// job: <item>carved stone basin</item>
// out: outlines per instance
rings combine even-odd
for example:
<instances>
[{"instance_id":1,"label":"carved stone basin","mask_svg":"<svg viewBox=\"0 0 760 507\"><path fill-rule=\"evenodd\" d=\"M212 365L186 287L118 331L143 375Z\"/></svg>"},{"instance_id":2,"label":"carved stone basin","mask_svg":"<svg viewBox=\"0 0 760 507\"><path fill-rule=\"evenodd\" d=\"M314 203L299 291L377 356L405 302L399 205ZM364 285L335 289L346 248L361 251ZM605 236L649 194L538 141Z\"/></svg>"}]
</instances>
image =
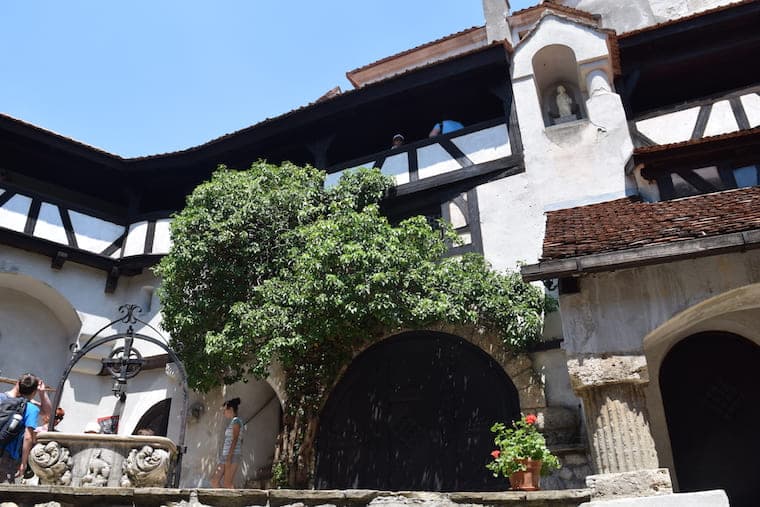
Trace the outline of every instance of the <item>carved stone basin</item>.
<instances>
[{"instance_id":1,"label":"carved stone basin","mask_svg":"<svg viewBox=\"0 0 760 507\"><path fill-rule=\"evenodd\" d=\"M42 485L60 485L78 487L165 487L172 471L177 458L177 448L169 438L153 436L125 436L94 434L73 434L53 432L44 432L37 435L37 443L30 453L29 464L39 478Z\"/></svg>"}]
</instances>

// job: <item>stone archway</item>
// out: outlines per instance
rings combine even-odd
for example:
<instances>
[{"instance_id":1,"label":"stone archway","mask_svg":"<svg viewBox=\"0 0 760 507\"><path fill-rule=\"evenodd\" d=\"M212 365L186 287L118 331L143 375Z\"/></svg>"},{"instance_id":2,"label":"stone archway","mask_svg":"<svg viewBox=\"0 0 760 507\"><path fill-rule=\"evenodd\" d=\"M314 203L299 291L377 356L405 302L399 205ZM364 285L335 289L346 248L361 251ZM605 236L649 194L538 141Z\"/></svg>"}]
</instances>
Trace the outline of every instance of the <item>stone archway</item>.
<instances>
[{"instance_id":1,"label":"stone archway","mask_svg":"<svg viewBox=\"0 0 760 507\"><path fill-rule=\"evenodd\" d=\"M760 485L757 481L757 457L760 453L760 441L757 437L756 424L760 417L760 346L738 335L724 332L704 332L684 338L669 351L660 368L659 382L679 489L684 492L708 489L726 489L732 506L755 506L760 493Z\"/></svg>"},{"instance_id":2,"label":"stone archway","mask_svg":"<svg viewBox=\"0 0 760 507\"><path fill-rule=\"evenodd\" d=\"M493 442L489 428L495 421L510 421L520 416L520 398L518 390L501 365L482 350L462 338L447 333L427 331L410 331L379 342L361 353L351 364L329 397L321 414L316 443L316 465L315 484L317 488L361 488L395 490L500 490L504 488L503 480L493 479L485 468Z\"/></svg>"},{"instance_id":3,"label":"stone archway","mask_svg":"<svg viewBox=\"0 0 760 507\"><path fill-rule=\"evenodd\" d=\"M665 358L674 347L687 337L706 332L722 332L741 336L760 347L760 329L757 325L760 314L760 283L754 283L729 290L705 299L672 316L644 337L643 345L650 382L646 390L647 407L649 411L651 432L654 438L661 466L669 468L674 487L677 491L681 489L678 479L660 385L661 366Z\"/></svg>"}]
</instances>

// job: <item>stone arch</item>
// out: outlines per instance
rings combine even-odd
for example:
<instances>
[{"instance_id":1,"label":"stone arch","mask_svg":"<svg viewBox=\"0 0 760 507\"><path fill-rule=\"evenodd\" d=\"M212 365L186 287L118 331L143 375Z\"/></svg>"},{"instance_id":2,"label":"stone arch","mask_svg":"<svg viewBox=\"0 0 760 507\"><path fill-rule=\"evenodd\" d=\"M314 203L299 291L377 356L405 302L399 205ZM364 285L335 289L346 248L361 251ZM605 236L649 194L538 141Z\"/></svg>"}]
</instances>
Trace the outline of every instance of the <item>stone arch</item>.
<instances>
[{"instance_id":1,"label":"stone arch","mask_svg":"<svg viewBox=\"0 0 760 507\"><path fill-rule=\"evenodd\" d=\"M478 333L469 334L469 340L450 332L415 329L385 337L360 351L332 390L319 416L320 423L316 438L315 486L319 488L357 488L448 490L499 490L503 488L501 481L494 481L480 471L485 464L493 444L489 428L495 421L510 421L520 417L521 408L517 389L502 365L475 343ZM430 454L439 455L435 460L430 460Z\"/></svg>"},{"instance_id":2,"label":"stone arch","mask_svg":"<svg viewBox=\"0 0 760 507\"><path fill-rule=\"evenodd\" d=\"M380 338L355 349L351 359L340 371L329 391L333 390L345 373L351 362L367 349L383 341L408 332L436 332L448 334L459 337L479 348L500 365L505 373L514 384L518 392L520 407L523 412L547 407L543 381L534 369L531 357L524 353L514 353L508 350L495 332L488 331L481 327L440 323L418 328L402 328L385 334Z\"/></svg>"},{"instance_id":3,"label":"stone arch","mask_svg":"<svg viewBox=\"0 0 760 507\"><path fill-rule=\"evenodd\" d=\"M667 355L679 342L693 335L705 332L723 332L740 336L760 346L760 331L756 324L760 318L760 283L755 283L730 290L712 297L683 310L647 334L642 341L650 382L646 390L647 403L650 415L650 424L661 465L675 470L674 460L660 385L660 370ZM678 486L676 473L671 473L674 486Z\"/></svg>"},{"instance_id":4,"label":"stone arch","mask_svg":"<svg viewBox=\"0 0 760 507\"><path fill-rule=\"evenodd\" d=\"M760 418L760 393L755 387L760 384L760 345L733 333L707 331L691 335L681 340L670 349L661 366L659 387L662 394L674 461L680 492L692 492L707 489L725 489L733 506L756 506L760 486L756 480L756 457L760 450L760 445L753 422Z\"/></svg>"},{"instance_id":5,"label":"stone arch","mask_svg":"<svg viewBox=\"0 0 760 507\"><path fill-rule=\"evenodd\" d=\"M57 291L48 285L29 276L13 273L0 273L0 349L10 352L0 356L0 369L5 377L15 377L27 371L40 375L47 383L55 385L60 377L70 353L69 345L75 341L81 327L81 320L71 304Z\"/></svg>"},{"instance_id":6,"label":"stone arch","mask_svg":"<svg viewBox=\"0 0 760 507\"><path fill-rule=\"evenodd\" d=\"M285 409L288 402L285 388L287 381L287 373L277 364L272 366L267 381L278 394L283 407L283 422L274 459L278 463L284 463L287 467L287 480L291 487L314 487L313 478L316 464L315 437L319 427L319 414L323 411L331 393L339 383L354 360L366 349L400 334L411 332L436 332L454 335L474 345L499 365L505 374L512 382L517 390L519 407L522 412L536 412L539 416L539 427L543 427L542 412L546 410L546 400L543 381L534 370L531 358L526 354L514 354L508 351L496 333L489 332L480 327L438 323L418 328L401 328L372 339L354 349L350 358L337 373L331 385L326 387L316 410L295 414Z\"/></svg>"}]
</instances>

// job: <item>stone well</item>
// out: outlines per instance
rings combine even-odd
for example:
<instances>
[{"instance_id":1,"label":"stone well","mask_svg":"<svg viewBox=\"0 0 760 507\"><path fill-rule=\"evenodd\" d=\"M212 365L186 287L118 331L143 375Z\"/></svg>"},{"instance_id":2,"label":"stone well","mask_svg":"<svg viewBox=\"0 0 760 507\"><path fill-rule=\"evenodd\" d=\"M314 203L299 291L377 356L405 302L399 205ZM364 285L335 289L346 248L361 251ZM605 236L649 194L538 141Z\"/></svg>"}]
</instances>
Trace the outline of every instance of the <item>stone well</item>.
<instances>
[{"instance_id":1,"label":"stone well","mask_svg":"<svg viewBox=\"0 0 760 507\"><path fill-rule=\"evenodd\" d=\"M37 437L37 443L30 452L29 463L42 485L81 487L166 487L177 459L177 448L169 438L153 436L125 436L94 434L72 434L53 432L42 432Z\"/></svg>"}]
</instances>

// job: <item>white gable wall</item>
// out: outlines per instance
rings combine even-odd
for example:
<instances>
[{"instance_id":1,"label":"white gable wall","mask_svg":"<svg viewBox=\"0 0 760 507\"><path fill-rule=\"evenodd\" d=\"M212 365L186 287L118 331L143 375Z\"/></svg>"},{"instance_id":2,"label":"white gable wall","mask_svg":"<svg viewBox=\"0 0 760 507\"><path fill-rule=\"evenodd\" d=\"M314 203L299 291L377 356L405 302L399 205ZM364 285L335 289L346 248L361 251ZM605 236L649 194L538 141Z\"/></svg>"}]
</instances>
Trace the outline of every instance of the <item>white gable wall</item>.
<instances>
[{"instance_id":1,"label":"white gable wall","mask_svg":"<svg viewBox=\"0 0 760 507\"><path fill-rule=\"evenodd\" d=\"M633 149L620 97L610 89L608 54L606 34L588 26L550 14L544 16L532 33L517 46L513 58L513 89L525 159L525 173L500 180L478 187L484 253L495 269L514 269L518 262L536 262L541 253L545 222L544 211L615 199L626 195L625 167ZM558 125L545 127L533 67L533 58L542 48L558 44L564 45L572 50L578 62L579 83L585 95L585 107L589 118ZM592 97L587 96L586 76L592 84ZM601 76L606 76L607 89L603 89L605 81Z\"/></svg>"}]
</instances>

